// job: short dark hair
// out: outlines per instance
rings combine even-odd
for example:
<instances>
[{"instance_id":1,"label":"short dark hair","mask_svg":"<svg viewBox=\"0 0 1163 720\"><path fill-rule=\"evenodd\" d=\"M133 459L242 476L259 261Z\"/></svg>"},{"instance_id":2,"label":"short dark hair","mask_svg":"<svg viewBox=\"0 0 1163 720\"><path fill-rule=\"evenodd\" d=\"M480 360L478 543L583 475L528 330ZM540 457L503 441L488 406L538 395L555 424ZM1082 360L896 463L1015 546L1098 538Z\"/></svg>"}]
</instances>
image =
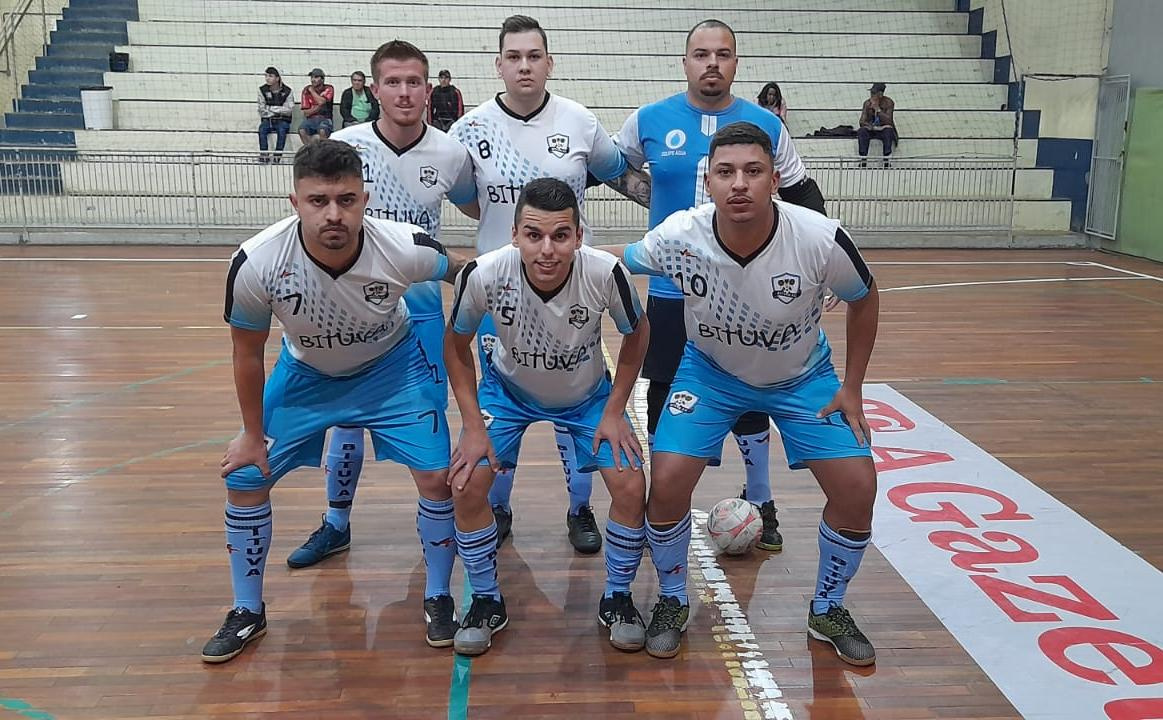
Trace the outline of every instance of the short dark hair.
<instances>
[{"instance_id":1,"label":"short dark hair","mask_svg":"<svg viewBox=\"0 0 1163 720\"><path fill-rule=\"evenodd\" d=\"M304 145L295 153L293 165L293 174L295 182L307 177L315 177L333 180L349 177L356 177L362 180L363 174L361 158L353 146L338 140L324 139Z\"/></svg>"},{"instance_id":2,"label":"short dark hair","mask_svg":"<svg viewBox=\"0 0 1163 720\"><path fill-rule=\"evenodd\" d=\"M548 46L547 35L537 20L529 16L523 15L512 15L505 19L502 25L499 37L499 52L503 52L505 36L511 33L536 32L540 35L546 52L548 52Z\"/></svg>"},{"instance_id":3,"label":"short dark hair","mask_svg":"<svg viewBox=\"0 0 1163 720\"><path fill-rule=\"evenodd\" d=\"M691 28L686 37L684 48L684 53L689 47L691 38L695 32L701 29L712 29L717 28L724 29L731 35L732 44L737 44L735 32L731 27L724 22L717 19L710 18L700 22Z\"/></svg>"},{"instance_id":4,"label":"short dark hair","mask_svg":"<svg viewBox=\"0 0 1163 720\"><path fill-rule=\"evenodd\" d=\"M396 39L383 44L376 50L371 59L370 69L374 81L378 81L378 65L384 60L406 61L412 59L420 60L424 68L425 79L427 80L429 72L429 62L427 56L416 46L406 41Z\"/></svg>"},{"instance_id":5,"label":"short dark hair","mask_svg":"<svg viewBox=\"0 0 1163 720\"><path fill-rule=\"evenodd\" d=\"M281 79L281 75L279 71L273 66L268 66L265 71L265 74L275 75Z\"/></svg>"},{"instance_id":6,"label":"short dark hair","mask_svg":"<svg viewBox=\"0 0 1163 720\"><path fill-rule=\"evenodd\" d=\"M571 210L574 227L578 227L580 220L580 212L577 196L568 184L558 179L545 177L536 179L530 182L523 187L517 200L514 217L514 226L518 222L523 208L527 206L540 210L553 212L567 209Z\"/></svg>"},{"instance_id":7,"label":"short dark hair","mask_svg":"<svg viewBox=\"0 0 1163 720\"><path fill-rule=\"evenodd\" d=\"M356 70L351 73L351 77L358 76L362 80L366 80L366 74L359 70Z\"/></svg>"},{"instance_id":8,"label":"short dark hair","mask_svg":"<svg viewBox=\"0 0 1163 720\"><path fill-rule=\"evenodd\" d=\"M772 157L772 143L769 135L755 124L748 122L733 122L719 129L712 138L707 158L711 158L719 147L730 145L759 145L768 157Z\"/></svg>"}]
</instances>

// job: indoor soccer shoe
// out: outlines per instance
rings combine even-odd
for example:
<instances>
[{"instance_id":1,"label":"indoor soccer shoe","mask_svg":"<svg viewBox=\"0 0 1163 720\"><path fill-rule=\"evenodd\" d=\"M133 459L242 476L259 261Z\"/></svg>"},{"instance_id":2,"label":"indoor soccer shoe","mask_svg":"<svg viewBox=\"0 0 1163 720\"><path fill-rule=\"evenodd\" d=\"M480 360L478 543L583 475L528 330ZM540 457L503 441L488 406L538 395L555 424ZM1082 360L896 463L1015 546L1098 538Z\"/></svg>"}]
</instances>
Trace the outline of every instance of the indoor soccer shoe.
<instances>
[{"instance_id":1,"label":"indoor soccer shoe","mask_svg":"<svg viewBox=\"0 0 1163 720\"><path fill-rule=\"evenodd\" d=\"M499 549L505 540L511 535L513 519L512 511L500 505L492 505L492 511L497 528L497 537L496 546Z\"/></svg>"},{"instance_id":2,"label":"indoor soccer shoe","mask_svg":"<svg viewBox=\"0 0 1163 720\"><path fill-rule=\"evenodd\" d=\"M847 610L842 605L831 605L827 613L816 615L809 610L808 621L808 632L811 637L832 645L841 659L848 663L859 666L866 666L875 663L875 649L865 635L858 628Z\"/></svg>"},{"instance_id":3,"label":"indoor soccer shoe","mask_svg":"<svg viewBox=\"0 0 1163 720\"><path fill-rule=\"evenodd\" d=\"M687 626L689 619L689 606L681 603L677 597L662 595L654 607L650 623L646 633L645 647L649 655L660 658L671 658L677 655L681 646L681 636Z\"/></svg>"},{"instance_id":4,"label":"indoor soccer shoe","mask_svg":"<svg viewBox=\"0 0 1163 720\"><path fill-rule=\"evenodd\" d=\"M612 646L620 650L635 652L641 650L645 644L645 623L641 615L634 605L631 594L627 592L615 592L609 597L604 597L600 600L598 619L603 626L610 629L609 639Z\"/></svg>"},{"instance_id":5,"label":"indoor soccer shoe","mask_svg":"<svg viewBox=\"0 0 1163 720\"><path fill-rule=\"evenodd\" d=\"M566 514L569 541L577 552L585 554L595 554L601 549L602 540L591 506L584 506L579 509L577 514Z\"/></svg>"},{"instance_id":6,"label":"indoor soccer shoe","mask_svg":"<svg viewBox=\"0 0 1163 720\"><path fill-rule=\"evenodd\" d=\"M495 599L490 595L482 595L474 594L470 608L461 622L460 627L455 633L453 646L457 654L469 656L477 656L486 652L491 646L491 637L506 627L508 620L503 598Z\"/></svg>"},{"instance_id":7,"label":"indoor soccer shoe","mask_svg":"<svg viewBox=\"0 0 1163 720\"><path fill-rule=\"evenodd\" d=\"M783 539L778 529L777 509L771 500L758 507L763 525L761 534L755 546L766 551L777 552L782 551Z\"/></svg>"},{"instance_id":8,"label":"indoor soccer shoe","mask_svg":"<svg viewBox=\"0 0 1163 720\"><path fill-rule=\"evenodd\" d=\"M329 556L349 549L351 544L351 530L350 525L343 531L338 530L324 519L320 527L311 534L305 543L291 554L287 560L288 566L295 569L308 567L317 563Z\"/></svg>"},{"instance_id":9,"label":"indoor soccer shoe","mask_svg":"<svg viewBox=\"0 0 1163 720\"><path fill-rule=\"evenodd\" d=\"M261 637L266 633L265 602L260 613L255 613L243 607L236 607L228 613L223 624L213 637L206 643L202 651L201 659L208 663L223 663L239 655L248 643Z\"/></svg>"},{"instance_id":10,"label":"indoor soccer shoe","mask_svg":"<svg viewBox=\"0 0 1163 720\"><path fill-rule=\"evenodd\" d=\"M453 645L454 639L459 626L455 616L455 605L452 597L448 595L440 595L424 599L424 608L426 623L426 643L432 647L447 647Z\"/></svg>"}]
</instances>

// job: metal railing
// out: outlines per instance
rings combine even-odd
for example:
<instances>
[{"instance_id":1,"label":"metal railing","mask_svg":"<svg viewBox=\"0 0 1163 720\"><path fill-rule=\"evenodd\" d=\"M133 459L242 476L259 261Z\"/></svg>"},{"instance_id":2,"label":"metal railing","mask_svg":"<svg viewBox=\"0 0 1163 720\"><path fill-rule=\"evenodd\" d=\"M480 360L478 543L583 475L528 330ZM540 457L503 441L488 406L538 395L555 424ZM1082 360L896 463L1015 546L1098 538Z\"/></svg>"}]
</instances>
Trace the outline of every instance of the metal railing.
<instances>
[{"instance_id":1,"label":"metal railing","mask_svg":"<svg viewBox=\"0 0 1163 720\"><path fill-rule=\"evenodd\" d=\"M40 148L0 148L0 229L136 228L207 230L234 228L261 228L291 213L287 195L293 185L289 152L280 163L259 163L257 154L198 152L98 152ZM827 198L828 214L857 230L912 231L981 231L1008 232L1012 229L1016 158L891 158L887 168L882 157L861 158L811 159L805 162ZM594 231L642 232L647 225L647 211L603 186L587 192L586 217ZM443 214L444 229L469 232L476 223L447 205Z\"/></svg>"}]
</instances>

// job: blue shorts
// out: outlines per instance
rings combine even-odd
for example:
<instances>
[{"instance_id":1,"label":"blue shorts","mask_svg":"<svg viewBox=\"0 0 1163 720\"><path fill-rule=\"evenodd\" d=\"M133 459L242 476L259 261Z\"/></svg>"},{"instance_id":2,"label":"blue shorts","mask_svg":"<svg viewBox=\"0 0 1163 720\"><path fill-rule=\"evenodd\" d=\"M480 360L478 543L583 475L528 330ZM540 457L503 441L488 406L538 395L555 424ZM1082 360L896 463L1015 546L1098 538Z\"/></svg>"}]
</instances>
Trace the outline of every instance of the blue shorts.
<instances>
[{"instance_id":1,"label":"blue shorts","mask_svg":"<svg viewBox=\"0 0 1163 720\"><path fill-rule=\"evenodd\" d=\"M447 410L449 399L445 366L443 356L443 350L445 323L443 315L432 317L413 319L413 328L418 337L425 357L425 361L431 367L435 377L436 385L435 391L441 408Z\"/></svg>"},{"instance_id":2,"label":"blue shorts","mask_svg":"<svg viewBox=\"0 0 1163 720\"><path fill-rule=\"evenodd\" d=\"M440 470L449 466L450 442L446 417L438 401L432 368L426 361L415 333L411 332L374 364L349 377L330 377L291 357L285 346L264 387L264 433L267 439L270 478L264 478L256 466L247 466L230 473L226 479L227 489L254 490L273 484L290 471L303 466L320 467L327 428L334 426L364 427L370 431L377 461L392 460L416 470Z\"/></svg>"},{"instance_id":3,"label":"blue shorts","mask_svg":"<svg viewBox=\"0 0 1163 720\"><path fill-rule=\"evenodd\" d=\"M333 131L333 122L331 118L320 115L303 118L298 130L306 131L309 136L313 136L318 134L322 131L326 131L330 135Z\"/></svg>"},{"instance_id":4,"label":"blue shorts","mask_svg":"<svg viewBox=\"0 0 1163 720\"><path fill-rule=\"evenodd\" d=\"M714 464L720 459L722 443L741 414L750 411L766 413L771 417L780 433L790 469L803 469L807 461L872 455L869 446L861 447L839 411L818 419L816 414L829 403L841 386L830 360L830 350L826 348L816 365L805 374L777 386L767 387L752 386L725 372L689 343L685 350L655 434L653 452L667 452L708 459Z\"/></svg>"},{"instance_id":5,"label":"blue shorts","mask_svg":"<svg viewBox=\"0 0 1163 720\"><path fill-rule=\"evenodd\" d=\"M562 408L545 408L517 397L487 364L478 391L478 401L497 460L505 468L516 468L522 437L527 427L534 422L547 421L568 431L574 442L577 472L592 472L597 469L615 467L612 449L608 441L602 441L596 456L593 451L594 434L601 419L611 390L610 382L604 379L587 400L574 406ZM630 467L629 460L623 451L621 460L623 467ZM478 464L488 465L487 457Z\"/></svg>"}]
</instances>

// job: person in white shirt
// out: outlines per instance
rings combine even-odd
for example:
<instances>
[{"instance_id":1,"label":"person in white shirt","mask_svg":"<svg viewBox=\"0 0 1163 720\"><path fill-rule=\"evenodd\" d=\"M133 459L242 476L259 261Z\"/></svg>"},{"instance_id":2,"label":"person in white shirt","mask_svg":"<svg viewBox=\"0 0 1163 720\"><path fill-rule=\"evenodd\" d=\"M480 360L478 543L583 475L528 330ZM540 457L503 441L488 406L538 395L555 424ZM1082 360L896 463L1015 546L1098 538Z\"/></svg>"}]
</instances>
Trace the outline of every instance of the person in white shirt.
<instances>
[{"instance_id":1,"label":"person in white shirt","mask_svg":"<svg viewBox=\"0 0 1163 720\"><path fill-rule=\"evenodd\" d=\"M509 622L497 579L497 523L490 510L488 492L497 469L515 466L523 433L532 422L549 421L571 434L579 467L586 472L599 469L611 495L606 547L607 584L598 608L598 621L610 629L610 644L625 651L641 650L645 643L645 624L632 599L630 587L641 561L646 534L644 523L645 478L641 465L642 452L624 411L646 352L649 329L627 271L612 255L583 246L578 199L569 185L555 178L539 178L526 183L518 197L510 245L484 254L467 264L457 279L455 299L446 338L446 363L464 427L449 470L456 516L458 550L473 589L473 600L453 643L458 654L479 655L488 650L493 635ZM470 346L483 318L492 316L498 338L482 370L483 378L478 389ZM608 312L623 337L612 384L602 350L601 317Z\"/></svg>"},{"instance_id":2,"label":"person in white shirt","mask_svg":"<svg viewBox=\"0 0 1163 720\"><path fill-rule=\"evenodd\" d=\"M422 502L450 503L447 473L450 451L449 434L433 368L416 338L403 295L413 283L441 279L450 281L463 262L450 262L442 246L417 226L366 217L361 160L351 145L326 139L301 148L294 158L294 192L289 197L298 214L275 224L243 243L233 256L227 278L224 317L231 329L235 385L244 428L228 447L220 467L227 489L225 524L235 601L222 626L203 648L202 659L210 663L226 662L267 631L262 581L272 536L271 488L283 475L301 466L319 466L327 428L340 424L369 428L378 460L394 460L409 467ZM419 526L428 574L443 573L446 588L454 554L452 513L445 520ZM265 374L264 353L273 317L282 325L283 349L269 377ZM455 627L434 628L428 623L429 644L436 629L442 645L451 645ZM441 552L449 557L442 563L435 559Z\"/></svg>"},{"instance_id":3,"label":"person in white shirt","mask_svg":"<svg viewBox=\"0 0 1163 720\"><path fill-rule=\"evenodd\" d=\"M482 253L509 244L516 202L525 184L538 177L554 177L567 183L579 199L582 215L581 227L586 230L584 203L587 171L603 181L616 179L628 171L625 159L592 112L580 104L545 90L553 64L544 30L534 18L517 14L506 19L501 27L496 67L506 90L469 112L454 124L449 133L466 146L473 161L481 213L476 247ZM592 476L578 469L569 433L557 429L556 438L565 468L570 501L567 517L568 538L578 552L597 553L602 542L590 504ZM489 498L500 528L498 543L510 534L513 519L510 501L514 474L509 470L499 474ZM482 364L497 335L487 319L479 331Z\"/></svg>"},{"instance_id":4,"label":"person in white shirt","mask_svg":"<svg viewBox=\"0 0 1163 720\"><path fill-rule=\"evenodd\" d=\"M661 569L660 596L647 631L646 650L665 658L677 654L689 616L686 592L686 564L691 532L690 497L707 463L718 458L723 440L741 413L755 410L771 417L779 429L791 469L810 468L827 497L818 535L820 554L816 588L807 620L810 635L832 644L842 659L856 665L873 664L876 652L843 606L844 595L870 539L876 475L869 447L870 433L862 405L862 385L878 327L878 295L873 277L851 239L838 222L808 209L771 198L781 179L773 166L771 136L754 123L738 122L719 129L712 138L704 184L713 203L672 214L635 244L607 249L623 258L630 271L671 278L684 293L684 314L688 340L658 426L653 447L651 489L647 510L647 535L654 563ZM827 290L848 303L846 364L843 384L838 380L820 323Z\"/></svg>"}]
</instances>

